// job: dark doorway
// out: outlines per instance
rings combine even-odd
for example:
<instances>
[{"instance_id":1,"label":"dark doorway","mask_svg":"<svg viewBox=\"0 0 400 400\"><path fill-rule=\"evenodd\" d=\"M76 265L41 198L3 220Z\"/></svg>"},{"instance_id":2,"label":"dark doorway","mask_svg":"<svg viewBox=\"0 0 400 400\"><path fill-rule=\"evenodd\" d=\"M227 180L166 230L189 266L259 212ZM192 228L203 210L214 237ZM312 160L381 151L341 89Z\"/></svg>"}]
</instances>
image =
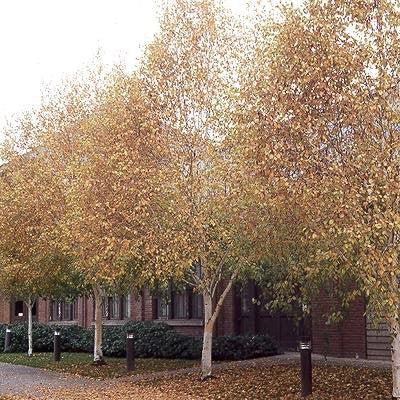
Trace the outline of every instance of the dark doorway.
<instances>
[{"instance_id":1,"label":"dark doorway","mask_svg":"<svg viewBox=\"0 0 400 400\"><path fill-rule=\"evenodd\" d=\"M253 299L260 299L260 291L257 287L254 282L250 282L242 287L236 287L236 332L241 335L252 334L267 334L275 339L283 350L294 350L297 348L298 336L298 329L294 319L291 316L281 312L276 312L272 313L266 309L265 304L254 303Z\"/></svg>"}]
</instances>

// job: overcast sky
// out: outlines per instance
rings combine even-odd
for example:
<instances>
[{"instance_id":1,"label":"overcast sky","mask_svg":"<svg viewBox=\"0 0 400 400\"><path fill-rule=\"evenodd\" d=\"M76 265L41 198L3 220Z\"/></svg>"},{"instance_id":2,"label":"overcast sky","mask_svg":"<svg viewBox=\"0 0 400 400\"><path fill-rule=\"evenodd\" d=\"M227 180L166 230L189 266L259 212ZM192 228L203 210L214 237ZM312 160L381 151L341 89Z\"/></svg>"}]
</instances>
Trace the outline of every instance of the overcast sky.
<instances>
[{"instance_id":1,"label":"overcast sky","mask_svg":"<svg viewBox=\"0 0 400 400\"><path fill-rule=\"evenodd\" d=\"M151 40L158 27L157 0L0 0L0 135L6 119L40 102L41 87L46 83L57 83L62 77L79 69L91 61L100 48L104 61L108 63L116 62L121 59L133 66L140 55L144 45ZM234 9L236 13L244 11L245 0L225 0L228 6Z\"/></svg>"},{"instance_id":2,"label":"overcast sky","mask_svg":"<svg viewBox=\"0 0 400 400\"><path fill-rule=\"evenodd\" d=\"M45 84L55 84L64 76L80 69L90 63L100 48L103 61L111 64L121 60L133 67L142 52L144 45L151 40L158 27L158 8L159 0L0 0L0 140L6 119L39 103L40 99L41 89ZM248 0L223 0L236 14L244 13ZM271 0L276 4L280 0Z\"/></svg>"}]
</instances>

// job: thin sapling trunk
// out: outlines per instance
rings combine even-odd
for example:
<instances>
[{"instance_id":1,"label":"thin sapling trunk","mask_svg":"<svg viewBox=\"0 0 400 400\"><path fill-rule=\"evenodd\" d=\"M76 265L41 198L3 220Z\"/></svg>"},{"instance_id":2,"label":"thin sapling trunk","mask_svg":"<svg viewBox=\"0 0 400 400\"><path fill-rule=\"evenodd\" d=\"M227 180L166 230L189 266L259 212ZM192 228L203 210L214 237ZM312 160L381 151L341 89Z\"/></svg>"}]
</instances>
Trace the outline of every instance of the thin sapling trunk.
<instances>
[{"instance_id":1,"label":"thin sapling trunk","mask_svg":"<svg viewBox=\"0 0 400 400\"><path fill-rule=\"evenodd\" d=\"M391 330L392 338L392 350L391 348L392 356L392 376L393 382L392 395L394 399L400 399L400 328L399 324L396 319L396 321L392 322L390 326Z\"/></svg>"},{"instance_id":2,"label":"thin sapling trunk","mask_svg":"<svg viewBox=\"0 0 400 400\"><path fill-rule=\"evenodd\" d=\"M102 327L103 329L102 322L102 292L100 286L95 286L93 291L94 295L95 309L95 313L94 317L95 321L94 347L94 355L93 362L98 365L105 364L104 360L102 348Z\"/></svg>"},{"instance_id":3,"label":"thin sapling trunk","mask_svg":"<svg viewBox=\"0 0 400 400\"><path fill-rule=\"evenodd\" d=\"M31 357L33 354L33 332L32 334L33 328L33 318L32 316L33 302L31 298L29 298L29 299L26 303L28 311L28 357Z\"/></svg>"}]
</instances>

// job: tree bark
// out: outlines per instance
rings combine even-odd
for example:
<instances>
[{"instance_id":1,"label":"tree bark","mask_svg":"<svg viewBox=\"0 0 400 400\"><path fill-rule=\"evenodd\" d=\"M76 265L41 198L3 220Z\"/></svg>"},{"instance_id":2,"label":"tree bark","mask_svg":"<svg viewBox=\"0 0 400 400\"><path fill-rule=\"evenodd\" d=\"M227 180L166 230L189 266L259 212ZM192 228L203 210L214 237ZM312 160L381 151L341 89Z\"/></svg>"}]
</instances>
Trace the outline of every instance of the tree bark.
<instances>
[{"instance_id":1,"label":"tree bark","mask_svg":"<svg viewBox=\"0 0 400 400\"><path fill-rule=\"evenodd\" d=\"M31 357L33 354L33 340L32 327L33 323L32 312L33 304L31 299L29 298L28 302L26 303L28 311L28 357Z\"/></svg>"},{"instance_id":2,"label":"tree bark","mask_svg":"<svg viewBox=\"0 0 400 400\"><path fill-rule=\"evenodd\" d=\"M400 398L400 327L398 321L392 322L391 326L392 340L392 376L393 382L392 395L394 399Z\"/></svg>"},{"instance_id":3,"label":"tree bark","mask_svg":"<svg viewBox=\"0 0 400 400\"><path fill-rule=\"evenodd\" d=\"M204 380L212 376L212 349L213 331L215 323L227 295L231 289L237 274L233 274L230 279L225 289L221 295L213 311L213 299L211 295L212 291L211 290L203 292L204 309L204 328L203 343L201 365L201 379Z\"/></svg>"},{"instance_id":4,"label":"tree bark","mask_svg":"<svg viewBox=\"0 0 400 400\"><path fill-rule=\"evenodd\" d=\"M201 379L204 380L211 376L212 372L212 344L214 323L212 317L213 313L212 308L212 299L211 295L207 292L203 293L204 305L204 313L205 321L203 339L203 343L201 365Z\"/></svg>"},{"instance_id":5,"label":"tree bark","mask_svg":"<svg viewBox=\"0 0 400 400\"><path fill-rule=\"evenodd\" d=\"M102 292L100 286L95 286L93 292L94 296L95 308L95 313L94 317L95 321L94 346L94 357L93 359L94 363L99 364L104 363L104 360L102 348Z\"/></svg>"}]
</instances>

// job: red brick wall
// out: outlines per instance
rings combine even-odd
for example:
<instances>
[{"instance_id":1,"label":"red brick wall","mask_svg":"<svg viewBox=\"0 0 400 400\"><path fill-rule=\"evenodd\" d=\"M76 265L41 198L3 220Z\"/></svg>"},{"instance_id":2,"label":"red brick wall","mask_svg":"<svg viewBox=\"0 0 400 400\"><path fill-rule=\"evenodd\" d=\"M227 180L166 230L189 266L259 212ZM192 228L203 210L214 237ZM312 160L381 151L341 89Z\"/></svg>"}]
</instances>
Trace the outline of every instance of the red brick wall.
<instances>
[{"instance_id":1,"label":"red brick wall","mask_svg":"<svg viewBox=\"0 0 400 400\"><path fill-rule=\"evenodd\" d=\"M37 320L38 322L47 323L48 321L48 304L47 300L41 299L39 299L36 304L37 316Z\"/></svg>"},{"instance_id":2,"label":"red brick wall","mask_svg":"<svg viewBox=\"0 0 400 400\"><path fill-rule=\"evenodd\" d=\"M327 319L324 314L328 313L332 306L336 305L338 302L333 300L326 292L322 291L313 303L312 314L312 329L313 351L315 353L339 357L347 357L352 358L357 355L361 358L366 358L366 323L364 314L365 312L365 301L362 297L355 300L344 313L345 317L340 323L327 325Z\"/></svg>"},{"instance_id":3,"label":"red brick wall","mask_svg":"<svg viewBox=\"0 0 400 400\"><path fill-rule=\"evenodd\" d=\"M130 303L130 311L131 313L130 318L135 321L140 321L143 319L142 306L143 302L142 301L142 295L140 294L133 293L131 294Z\"/></svg>"},{"instance_id":4,"label":"red brick wall","mask_svg":"<svg viewBox=\"0 0 400 400\"><path fill-rule=\"evenodd\" d=\"M142 297L143 305L142 314L143 320L148 321L154 320L153 319L153 298L150 293L149 289L144 289L143 298Z\"/></svg>"},{"instance_id":5,"label":"red brick wall","mask_svg":"<svg viewBox=\"0 0 400 400\"><path fill-rule=\"evenodd\" d=\"M323 290L313 304L312 315L312 329L313 349L314 353L326 354L339 357L355 357L357 353L360 358L366 358L366 343L365 304L364 299L360 298L353 302L345 314L345 318L340 324L332 325L327 325L325 315L335 302ZM233 289L227 296L218 319L215 334L220 335L229 335L235 333L235 295ZM131 319L136 320L153 320L153 300L147 288L142 296L131 295ZM93 300L87 297L78 299L78 323L83 326L90 327L93 321ZM199 337L203 334L203 327L199 325L187 325L181 324L173 327L180 333ZM45 300L39 300L37 309L38 321L47 322L49 317L49 302ZM0 322L5 323L10 322L10 302L5 299L0 299ZM220 292L224 289L221 285Z\"/></svg>"},{"instance_id":6,"label":"red brick wall","mask_svg":"<svg viewBox=\"0 0 400 400\"><path fill-rule=\"evenodd\" d=\"M227 335L234 335L236 330L235 311L235 292L233 287L228 293L223 304L220 314L217 320L215 333L220 336ZM226 286L227 282L223 281L221 284L218 293L219 296L222 293Z\"/></svg>"},{"instance_id":7,"label":"red brick wall","mask_svg":"<svg viewBox=\"0 0 400 400\"><path fill-rule=\"evenodd\" d=\"M153 299L148 289L145 289L141 295L132 293L131 298L131 319L139 321L144 320L150 321L153 320ZM220 313L217 323L216 334L221 335L225 335L234 334L235 321L234 320L234 293L232 289L228 294ZM92 326L93 320L93 301L91 297L82 297L77 299L77 322L80 326L87 327ZM39 299L37 306L37 315L38 321L45 323L49 321L50 309L50 300ZM183 334L199 337L203 335L203 327L198 325L189 325L174 325L174 329ZM10 304L8 300L0 298L0 323L8 323L10 318ZM224 289L221 285L220 292Z\"/></svg>"},{"instance_id":8,"label":"red brick wall","mask_svg":"<svg viewBox=\"0 0 400 400\"><path fill-rule=\"evenodd\" d=\"M180 333L189 336L198 337L202 337L203 335L203 327L201 326L174 326L174 330L175 330Z\"/></svg>"},{"instance_id":9,"label":"red brick wall","mask_svg":"<svg viewBox=\"0 0 400 400\"><path fill-rule=\"evenodd\" d=\"M10 315L11 311L10 306L10 302L6 298L0 297L0 323L4 323L6 324L10 323Z\"/></svg>"},{"instance_id":10,"label":"red brick wall","mask_svg":"<svg viewBox=\"0 0 400 400\"><path fill-rule=\"evenodd\" d=\"M93 323L94 319L94 305L93 298L91 297L87 297L86 300L86 311L85 326L87 327L91 327Z\"/></svg>"},{"instance_id":11,"label":"red brick wall","mask_svg":"<svg viewBox=\"0 0 400 400\"><path fill-rule=\"evenodd\" d=\"M87 325L86 316L87 318L87 300L86 296L84 296L77 299L77 322L79 326L86 327Z\"/></svg>"}]
</instances>

